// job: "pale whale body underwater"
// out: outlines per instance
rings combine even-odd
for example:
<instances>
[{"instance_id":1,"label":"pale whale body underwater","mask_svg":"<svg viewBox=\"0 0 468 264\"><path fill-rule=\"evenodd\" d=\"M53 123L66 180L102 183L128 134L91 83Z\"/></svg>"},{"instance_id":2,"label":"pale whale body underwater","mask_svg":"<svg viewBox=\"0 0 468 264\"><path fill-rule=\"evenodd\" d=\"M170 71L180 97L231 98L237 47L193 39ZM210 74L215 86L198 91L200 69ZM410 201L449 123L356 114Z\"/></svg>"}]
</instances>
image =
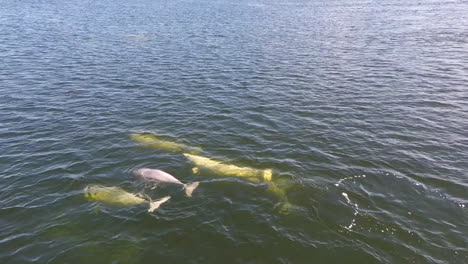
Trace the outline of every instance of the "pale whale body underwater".
<instances>
[{"instance_id":1,"label":"pale whale body underwater","mask_svg":"<svg viewBox=\"0 0 468 264\"><path fill-rule=\"evenodd\" d=\"M152 133L146 132L141 133L134 133L130 135L131 139L141 144L140 147L145 148L151 148L164 150L172 152L177 152L197 154L201 151L201 148L188 146L184 144L179 143L164 139L160 136Z\"/></svg>"},{"instance_id":2,"label":"pale whale body underwater","mask_svg":"<svg viewBox=\"0 0 468 264\"><path fill-rule=\"evenodd\" d=\"M287 197L285 187L284 187L273 181L273 171L270 169L258 169L247 167L241 167L216 160L198 155L183 153L184 156L196 166L192 169L194 173L199 173L202 168L221 176L233 176L244 179L251 182L258 183L263 182L267 184L268 188L267 190L272 193L278 198L280 203L278 207L281 214L288 214L292 212L294 207L289 201Z\"/></svg>"},{"instance_id":3,"label":"pale whale body underwater","mask_svg":"<svg viewBox=\"0 0 468 264\"><path fill-rule=\"evenodd\" d=\"M189 160L197 166L193 168L193 173L198 173L199 168L204 168L208 169L217 174L231 176L235 176L240 177L253 182L258 182L262 180L267 182L272 180L272 170L270 169L263 170L246 167L241 167L234 165L226 164L222 162L198 155L184 153L183 155Z\"/></svg>"},{"instance_id":4,"label":"pale whale body underwater","mask_svg":"<svg viewBox=\"0 0 468 264\"><path fill-rule=\"evenodd\" d=\"M155 169L146 168L142 168L134 171L133 172L134 175L139 177L144 180L151 181L181 185L182 185L184 189L187 196L191 197L194 190L198 187L199 183L200 182L197 182L186 184L183 183L172 175L161 170Z\"/></svg>"},{"instance_id":5,"label":"pale whale body underwater","mask_svg":"<svg viewBox=\"0 0 468 264\"><path fill-rule=\"evenodd\" d=\"M144 204L149 204L148 212L152 212L159 208L161 204L169 200L172 197L168 196L164 197L158 200L153 201L147 198L146 199L132 193L130 193L118 187L110 187L98 185L90 185L92 186L87 186L84 190L85 197L91 200L97 201L116 206L134 206Z\"/></svg>"},{"instance_id":6,"label":"pale whale body underwater","mask_svg":"<svg viewBox=\"0 0 468 264\"><path fill-rule=\"evenodd\" d=\"M181 152L188 160L195 165L192 169L193 173L198 174L203 170L206 170L219 176L228 177L237 177L251 182L258 183L265 182L269 188L267 190L272 193L278 198L280 203L279 208L280 213L284 214L288 214L292 211L294 206L289 201L286 194L286 187L273 181L273 171L270 169L258 169L254 168L237 166L206 157L200 155L201 148L196 148L164 139L152 133L146 132L142 133L135 133L130 135L130 138L141 144L140 147L168 150L172 152ZM170 178L157 173L155 175L148 178L143 177L144 179L165 182L170 182L180 184L184 184L172 176ZM185 188L187 196L191 196L186 191L190 188ZM163 180L168 178L168 181Z\"/></svg>"}]
</instances>

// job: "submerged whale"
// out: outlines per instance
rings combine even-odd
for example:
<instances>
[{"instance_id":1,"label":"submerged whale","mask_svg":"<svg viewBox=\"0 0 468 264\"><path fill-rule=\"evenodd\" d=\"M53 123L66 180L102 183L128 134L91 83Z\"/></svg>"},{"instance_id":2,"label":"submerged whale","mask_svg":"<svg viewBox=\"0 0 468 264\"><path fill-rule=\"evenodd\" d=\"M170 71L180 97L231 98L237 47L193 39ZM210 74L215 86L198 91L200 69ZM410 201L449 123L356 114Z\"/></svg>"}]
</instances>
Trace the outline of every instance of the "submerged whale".
<instances>
[{"instance_id":1,"label":"submerged whale","mask_svg":"<svg viewBox=\"0 0 468 264\"><path fill-rule=\"evenodd\" d=\"M286 192L286 186L280 183L281 181L274 182L272 178L273 174L271 169L262 170L258 169L227 164L205 157L184 153L183 155L193 163L196 167L192 168L194 173L199 173L199 167L207 169L219 175L232 176L236 176L255 183L263 181L268 186L267 191L275 195L278 199L279 203L277 207L279 213L284 215L292 213L296 208L289 201Z\"/></svg>"},{"instance_id":2,"label":"submerged whale","mask_svg":"<svg viewBox=\"0 0 468 264\"><path fill-rule=\"evenodd\" d=\"M146 168L142 168L134 171L133 172L134 175L139 177L145 180L160 182L167 183L182 185L184 189L187 196L191 197L194 190L198 187L199 183L200 182L195 182L187 184L183 183L173 176L172 175L161 170L155 169Z\"/></svg>"},{"instance_id":3,"label":"submerged whale","mask_svg":"<svg viewBox=\"0 0 468 264\"><path fill-rule=\"evenodd\" d=\"M179 143L174 142L167 140L161 138L151 133L145 132L143 133L134 133L130 135L131 139L139 143L143 143L142 147L151 148L164 149L175 152L199 153L200 148L196 148L192 147Z\"/></svg>"},{"instance_id":4,"label":"submerged whale","mask_svg":"<svg viewBox=\"0 0 468 264\"><path fill-rule=\"evenodd\" d=\"M162 197L164 198L154 201L145 199L134 194L128 192L118 187L109 187L98 185L90 185L92 186L87 186L84 190L85 197L91 200L97 201L118 206L133 206L142 204L149 203L149 207L148 212L152 212L158 208L159 208L161 204L165 202L171 198L170 196Z\"/></svg>"},{"instance_id":5,"label":"submerged whale","mask_svg":"<svg viewBox=\"0 0 468 264\"><path fill-rule=\"evenodd\" d=\"M273 182L268 182L268 187L267 191L268 191L272 193L278 198L279 202L277 208L280 214L286 215L292 213L295 209L295 207L290 203L286 194L286 189L287 187L279 185Z\"/></svg>"},{"instance_id":6,"label":"submerged whale","mask_svg":"<svg viewBox=\"0 0 468 264\"><path fill-rule=\"evenodd\" d=\"M191 154L184 153L183 155L193 163L197 166L193 168L194 173L197 173L199 171L198 167L206 168L216 173L221 175L234 176L244 178L250 181L257 182L261 180L268 182L272 180L272 170L270 169L263 170L246 167L241 167L234 165L226 164L209 158Z\"/></svg>"}]
</instances>

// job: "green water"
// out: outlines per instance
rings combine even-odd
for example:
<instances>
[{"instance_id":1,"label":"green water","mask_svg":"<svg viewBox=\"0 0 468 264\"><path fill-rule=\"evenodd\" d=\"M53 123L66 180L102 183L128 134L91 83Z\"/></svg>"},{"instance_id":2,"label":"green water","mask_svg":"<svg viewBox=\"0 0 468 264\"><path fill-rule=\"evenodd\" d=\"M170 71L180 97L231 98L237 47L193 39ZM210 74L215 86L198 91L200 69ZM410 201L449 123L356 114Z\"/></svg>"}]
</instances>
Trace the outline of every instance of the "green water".
<instances>
[{"instance_id":1,"label":"green water","mask_svg":"<svg viewBox=\"0 0 468 264\"><path fill-rule=\"evenodd\" d=\"M361 1L357 0L279 1L148 1L24 1L4 0L0 6L0 263L434 263L468 263L468 182L467 178L468 136L468 57L467 49L468 5L462 1ZM172 198L151 214L147 204L120 207L87 199L82 190L91 185L116 186L129 193L155 199L168 195ZM260 177L239 177L200 167L199 173L193 173L194 164L183 155L185 151L230 165L262 171L272 169L272 182ZM133 170L144 167L165 170L184 183L201 182L190 199L180 186L141 182L131 175ZM130 135L144 132L155 134L167 143L145 147Z\"/></svg>"}]
</instances>

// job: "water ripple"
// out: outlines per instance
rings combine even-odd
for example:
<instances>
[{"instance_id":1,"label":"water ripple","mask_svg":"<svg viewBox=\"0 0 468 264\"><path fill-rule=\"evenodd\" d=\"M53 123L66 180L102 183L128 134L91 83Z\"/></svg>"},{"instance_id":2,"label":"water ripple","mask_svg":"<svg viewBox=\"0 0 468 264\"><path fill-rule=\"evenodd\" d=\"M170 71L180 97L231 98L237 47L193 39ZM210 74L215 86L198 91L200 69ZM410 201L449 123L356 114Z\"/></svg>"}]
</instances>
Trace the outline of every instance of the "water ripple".
<instances>
[{"instance_id":1,"label":"water ripple","mask_svg":"<svg viewBox=\"0 0 468 264\"><path fill-rule=\"evenodd\" d=\"M466 168L468 115L466 35L467 7L463 1L388 1L384 3L355 0L331 1L162 1L83 1L73 3L5 1L0 10L0 144L2 148L0 155L0 263L59 263L78 262L127 263L171 262L215 263L222 259L229 263L303 263L317 258L326 263L468 263L466 230L468 221ZM128 134L145 131L161 135L168 140L203 149L203 155L229 163L261 169L272 168L279 193L271 192L268 183L250 183L234 177L221 178L211 173L193 174L190 162L180 153L140 147ZM145 205L119 209L84 199L83 188L91 184L117 186L134 193L142 192L154 198L170 193L172 200L150 215ZM201 181L193 197L188 199L178 187L148 185L134 180L131 171L142 166L166 170L184 182ZM293 212L286 214L281 209L287 199Z\"/></svg>"}]
</instances>

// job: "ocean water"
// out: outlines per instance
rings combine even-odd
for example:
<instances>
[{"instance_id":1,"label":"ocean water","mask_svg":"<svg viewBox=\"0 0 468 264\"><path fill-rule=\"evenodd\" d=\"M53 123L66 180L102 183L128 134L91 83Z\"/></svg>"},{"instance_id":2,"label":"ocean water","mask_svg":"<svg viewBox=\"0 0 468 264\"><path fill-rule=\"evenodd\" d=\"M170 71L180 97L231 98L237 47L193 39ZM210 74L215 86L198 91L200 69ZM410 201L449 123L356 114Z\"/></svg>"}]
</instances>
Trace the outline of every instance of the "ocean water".
<instances>
[{"instance_id":1,"label":"ocean water","mask_svg":"<svg viewBox=\"0 0 468 264\"><path fill-rule=\"evenodd\" d=\"M1 0L0 9L0 263L441 263L468 263L468 2L460 0L309 0L225 0L213 1L115 0L89 1ZM156 134L165 140L200 149L199 155L228 164L262 170L271 169L280 193L272 191L268 182L252 182L240 177L207 172L194 173L192 163L179 151L147 147L131 139L130 134L143 132ZM146 205L118 207L86 199L82 190L89 185L114 186L155 199L168 195L172 198L151 214ZM201 182L190 199L180 187L143 183L134 179L132 170L144 167L163 169L184 182ZM285 198L291 206L282 211Z\"/></svg>"}]
</instances>

